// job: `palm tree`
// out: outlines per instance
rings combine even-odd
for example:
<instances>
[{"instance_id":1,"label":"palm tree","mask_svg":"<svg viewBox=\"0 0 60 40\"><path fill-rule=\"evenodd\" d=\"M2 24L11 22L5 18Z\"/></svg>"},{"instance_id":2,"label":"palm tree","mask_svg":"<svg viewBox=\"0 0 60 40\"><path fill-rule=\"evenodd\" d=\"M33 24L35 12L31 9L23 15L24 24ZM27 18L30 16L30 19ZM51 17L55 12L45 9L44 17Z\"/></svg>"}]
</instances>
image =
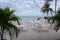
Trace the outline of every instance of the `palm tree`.
<instances>
[{"instance_id":1,"label":"palm tree","mask_svg":"<svg viewBox=\"0 0 60 40\"><path fill-rule=\"evenodd\" d=\"M45 17L45 19L48 19L48 22L50 22L51 24L55 24L54 29L57 32L60 27L60 8L58 10L56 10L57 7L57 0L55 0L55 15L50 17ZM50 8L50 4L48 3L53 0L46 0L46 1L43 7L42 7L42 12L44 12L45 13L46 12L48 14L49 11L51 11L52 12L54 10ZM50 22L50 21L52 21ZM52 13L51 13L52 14ZM52 23L51 22L52 22Z\"/></svg>"},{"instance_id":2,"label":"palm tree","mask_svg":"<svg viewBox=\"0 0 60 40\"><path fill-rule=\"evenodd\" d=\"M56 32L57 32L60 27L60 7L57 11L56 15L53 16L48 18L49 22L52 21L52 24L55 24L54 29Z\"/></svg>"},{"instance_id":3,"label":"palm tree","mask_svg":"<svg viewBox=\"0 0 60 40\"><path fill-rule=\"evenodd\" d=\"M52 14L53 17L52 11L53 12L54 12L52 8L50 8L50 3L49 2L53 0L46 0L46 2L45 3L41 9L41 10L43 13L47 13L47 17L49 12Z\"/></svg>"},{"instance_id":4,"label":"palm tree","mask_svg":"<svg viewBox=\"0 0 60 40\"><path fill-rule=\"evenodd\" d=\"M1 34L1 40L3 40L3 35L5 30L6 31L9 33L10 37L11 37L13 33L12 32L16 33L16 38L17 36L20 31L20 29L14 25L13 26L12 21L17 21L18 25L19 23L17 15L16 17L14 13L13 15L14 11L15 10L10 10L10 8L8 7L6 8L2 9L4 8L0 8L0 22Z\"/></svg>"},{"instance_id":5,"label":"palm tree","mask_svg":"<svg viewBox=\"0 0 60 40\"><path fill-rule=\"evenodd\" d=\"M43 12L45 10L45 13L47 10L47 15L49 11L49 9L51 9L50 12L51 10L51 15L53 10L52 8L48 8L48 7L51 7L49 5L51 4L47 4L51 1L54 1L52 0L46 0L46 1L43 7L41 8L46 8L48 9L44 10L46 9L42 9ZM57 2L57 0L55 0L55 14L56 14ZM45 6L47 7L44 7Z\"/></svg>"},{"instance_id":6,"label":"palm tree","mask_svg":"<svg viewBox=\"0 0 60 40\"><path fill-rule=\"evenodd\" d=\"M49 2L54 0L47 0L44 2Z\"/></svg>"},{"instance_id":7,"label":"palm tree","mask_svg":"<svg viewBox=\"0 0 60 40\"><path fill-rule=\"evenodd\" d=\"M55 0L55 14L56 14L57 2L57 0Z\"/></svg>"}]
</instances>

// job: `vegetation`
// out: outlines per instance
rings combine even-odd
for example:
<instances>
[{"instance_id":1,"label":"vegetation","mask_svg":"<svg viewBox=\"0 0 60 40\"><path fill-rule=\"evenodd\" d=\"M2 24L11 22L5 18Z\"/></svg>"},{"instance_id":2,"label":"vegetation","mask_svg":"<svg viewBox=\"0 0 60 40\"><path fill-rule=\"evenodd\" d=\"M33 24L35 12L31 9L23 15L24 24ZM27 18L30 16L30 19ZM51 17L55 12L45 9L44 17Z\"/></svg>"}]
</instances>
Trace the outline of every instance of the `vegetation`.
<instances>
[{"instance_id":1,"label":"vegetation","mask_svg":"<svg viewBox=\"0 0 60 40\"><path fill-rule=\"evenodd\" d=\"M53 9L51 8L50 7L50 1L53 1L51 0L46 0L45 3L41 9L41 10L43 13L47 13L47 17L49 12L52 14L53 17L52 11L53 13Z\"/></svg>"},{"instance_id":2,"label":"vegetation","mask_svg":"<svg viewBox=\"0 0 60 40\"><path fill-rule=\"evenodd\" d=\"M56 15L55 15L51 17L46 18L48 19L49 23L53 24L55 24L54 29L55 31L56 29L56 33L60 27L60 7L57 11ZM53 23L51 23L51 22L52 22Z\"/></svg>"},{"instance_id":3,"label":"vegetation","mask_svg":"<svg viewBox=\"0 0 60 40\"><path fill-rule=\"evenodd\" d=\"M52 10L54 9L50 8L50 3L49 2L54 0L46 0L46 1L43 7L42 8L42 12L46 13L45 12L48 14L49 10L51 11L49 12L53 11L51 12L55 12L53 13L56 15L49 17L45 17L43 18L48 19L48 22L55 25L54 28L55 31L57 32L60 27L60 9L59 7L57 11L56 9L57 5L57 0L55 0L55 10L54 11ZM52 14L52 13L51 13L51 14Z\"/></svg>"},{"instance_id":4,"label":"vegetation","mask_svg":"<svg viewBox=\"0 0 60 40\"><path fill-rule=\"evenodd\" d=\"M18 25L19 25L18 17L16 16L14 16L16 15L12 13L16 12L14 10L10 10L10 8L8 7L4 8L0 8L0 22L1 34L1 40L3 40L3 35L5 31L9 33L10 37L11 38L13 34L12 32L14 32L16 35L17 38L19 31L20 33L20 29L11 23L13 22L11 21L17 21Z\"/></svg>"}]
</instances>

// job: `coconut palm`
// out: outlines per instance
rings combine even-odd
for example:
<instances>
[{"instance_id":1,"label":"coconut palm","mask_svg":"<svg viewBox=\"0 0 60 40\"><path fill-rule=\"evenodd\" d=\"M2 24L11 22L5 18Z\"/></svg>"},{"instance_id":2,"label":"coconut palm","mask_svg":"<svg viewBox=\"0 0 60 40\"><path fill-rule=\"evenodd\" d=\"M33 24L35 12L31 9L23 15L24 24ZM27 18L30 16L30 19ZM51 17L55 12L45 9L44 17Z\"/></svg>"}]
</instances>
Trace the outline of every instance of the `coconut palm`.
<instances>
[{"instance_id":1,"label":"coconut palm","mask_svg":"<svg viewBox=\"0 0 60 40\"><path fill-rule=\"evenodd\" d=\"M5 30L6 31L9 33L10 37L11 37L13 33L12 33L13 31L16 35L17 38L17 36L20 31L20 29L14 25L13 26L12 21L17 21L18 25L19 23L17 15L16 17L14 13L13 15L14 11L15 10L10 10L10 8L8 7L6 8L0 8L0 22L1 34L1 40L3 40L3 35Z\"/></svg>"},{"instance_id":2,"label":"coconut palm","mask_svg":"<svg viewBox=\"0 0 60 40\"><path fill-rule=\"evenodd\" d=\"M57 32L60 27L60 8L59 8L56 14L57 15L55 15L46 19L50 20L49 21L49 24L51 20L52 24L55 24L54 29L56 32Z\"/></svg>"},{"instance_id":3,"label":"coconut palm","mask_svg":"<svg viewBox=\"0 0 60 40\"><path fill-rule=\"evenodd\" d=\"M57 7L57 0L55 0L55 15L51 17L45 17L45 19L48 19L48 22L50 22L52 26L52 24L55 24L54 29L57 32L60 27L60 8L58 10L56 10ZM50 10L52 12L53 10L50 8L50 4L48 4L50 1L52 1L52 0L47 0L42 8L42 12L44 12L44 13L47 12L47 15ZM51 14L53 14L51 13ZM52 10L52 11L51 10Z\"/></svg>"},{"instance_id":4,"label":"coconut palm","mask_svg":"<svg viewBox=\"0 0 60 40\"><path fill-rule=\"evenodd\" d=\"M43 13L47 13L47 17L49 12L52 14L53 17L52 11L53 12L54 12L52 8L50 8L50 3L49 2L53 0L46 0L46 2L45 3L41 9L41 10Z\"/></svg>"},{"instance_id":5,"label":"coconut palm","mask_svg":"<svg viewBox=\"0 0 60 40\"><path fill-rule=\"evenodd\" d=\"M55 0L55 14L56 14L57 2L57 0Z\"/></svg>"},{"instance_id":6,"label":"coconut palm","mask_svg":"<svg viewBox=\"0 0 60 40\"><path fill-rule=\"evenodd\" d=\"M47 0L44 2L49 2L54 0Z\"/></svg>"}]
</instances>

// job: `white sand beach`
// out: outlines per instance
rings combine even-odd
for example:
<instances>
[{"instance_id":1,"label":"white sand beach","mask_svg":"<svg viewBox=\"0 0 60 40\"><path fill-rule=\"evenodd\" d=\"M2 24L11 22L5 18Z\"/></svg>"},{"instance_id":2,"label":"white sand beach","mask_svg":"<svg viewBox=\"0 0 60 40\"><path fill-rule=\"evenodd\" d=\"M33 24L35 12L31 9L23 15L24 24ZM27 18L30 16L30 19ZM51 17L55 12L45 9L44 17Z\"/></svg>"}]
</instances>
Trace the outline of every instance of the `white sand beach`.
<instances>
[{"instance_id":1,"label":"white sand beach","mask_svg":"<svg viewBox=\"0 0 60 40\"><path fill-rule=\"evenodd\" d=\"M13 40L60 40L60 30L58 32L55 32L53 29L49 29L49 25L47 25L49 23L45 22L45 21L41 20L40 21L31 20L30 19L28 20L27 19L22 21L22 26L23 26L24 30L27 30L25 32L22 32L19 34L18 38ZM37 30L36 29L34 30L33 26L34 27L34 23L33 22L37 23L38 22L41 23L43 25L43 28L44 30L43 31L39 31ZM39 28L38 26L40 26L40 25L37 26ZM32 28L33 28L33 31ZM35 25L37 25L35 24ZM40 29L41 29L41 28ZM47 29L46 29L47 28Z\"/></svg>"},{"instance_id":2,"label":"white sand beach","mask_svg":"<svg viewBox=\"0 0 60 40\"><path fill-rule=\"evenodd\" d=\"M54 31L46 32L42 32L38 33L37 31L26 31L28 32L24 32L20 33L19 38L18 36L17 40L60 40L60 31L56 32Z\"/></svg>"}]
</instances>

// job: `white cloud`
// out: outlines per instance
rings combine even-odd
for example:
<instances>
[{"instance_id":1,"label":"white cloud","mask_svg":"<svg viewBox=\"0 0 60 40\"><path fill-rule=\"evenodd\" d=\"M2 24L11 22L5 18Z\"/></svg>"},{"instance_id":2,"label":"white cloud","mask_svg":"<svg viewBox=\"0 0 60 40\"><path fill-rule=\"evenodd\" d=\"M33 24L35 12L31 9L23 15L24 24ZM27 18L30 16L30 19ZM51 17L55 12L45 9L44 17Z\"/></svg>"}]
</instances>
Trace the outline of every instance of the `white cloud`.
<instances>
[{"instance_id":1,"label":"white cloud","mask_svg":"<svg viewBox=\"0 0 60 40\"><path fill-rule=\"evenodd\" d=\"M0 4L2 2L4 4L4 3L7 3L7 5L10 5L10 6L12 9L15 9L17 11L15 12L17 15L40 15L40 8L42 7L43 4L44 4L44 0L35 0L36 1L36 3L34 3L34 0L0 0ZM52 2L52 7L54 9L54 2ZM60 2L58 2L58 5L60 5ZM1 5L4 6L4 5ZM5 5L5 6L7 6Z\"/></svg>"},{"instance_id":2,"label":"white cloud","mask_svg":"<svg viewBox=\"0 0 60 40\"><path fill-rule=\"evenodd\" d=\"M15 1L17 0L10 0L14 2Z\"/></svg>"},{"instance_id":3,"label":"white cloud","mask_svg":"<svg viewBox=\"0 0 60 40\"><path fill-rule=\"evenodd\" d=\"M10 2L10 0L0 0L0 2Z\"/></svg>"}]
</instances>

